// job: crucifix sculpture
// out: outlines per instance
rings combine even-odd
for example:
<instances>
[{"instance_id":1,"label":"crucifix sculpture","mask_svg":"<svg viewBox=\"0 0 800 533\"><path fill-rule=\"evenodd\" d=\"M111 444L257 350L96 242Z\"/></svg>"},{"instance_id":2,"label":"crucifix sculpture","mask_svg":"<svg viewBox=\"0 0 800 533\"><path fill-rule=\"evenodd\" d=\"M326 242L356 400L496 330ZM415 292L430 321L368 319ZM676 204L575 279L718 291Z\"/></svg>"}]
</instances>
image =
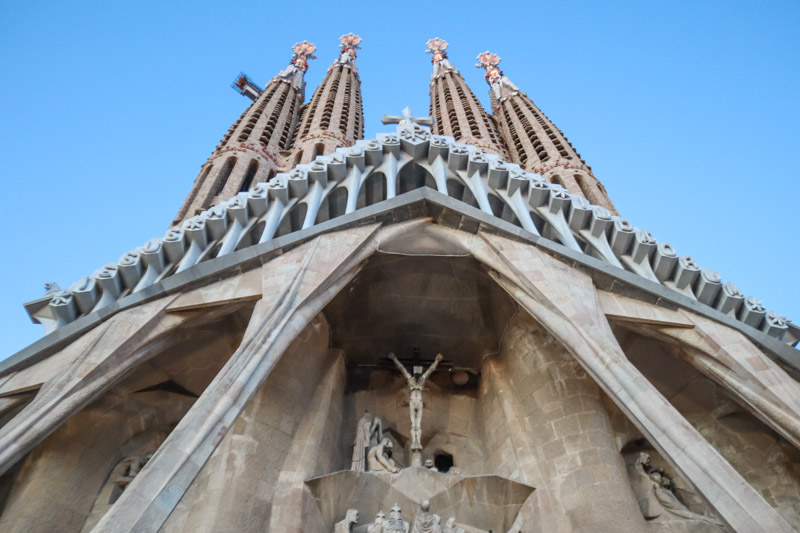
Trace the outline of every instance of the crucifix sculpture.
<instances>
[{"instance_id":1,"label":"crucifix sculpture","mask_svg":"<svg viewBox=\"0 0 800 533\"><path fill-rule=\"evenodd\" d=\"M435 369L443 358L442 354L437 354L435 360L427 370L422 374L422 366L413 366L414 373L412 376L398 360L394 353L390 353L389 357L396 365L406 379L410 393L410 399L409 403L411 424L411 436L412 466L421 466L422 449L421 440L421 421L423 408L422 393L426 380Z\"/></svg>"}]
</instances>

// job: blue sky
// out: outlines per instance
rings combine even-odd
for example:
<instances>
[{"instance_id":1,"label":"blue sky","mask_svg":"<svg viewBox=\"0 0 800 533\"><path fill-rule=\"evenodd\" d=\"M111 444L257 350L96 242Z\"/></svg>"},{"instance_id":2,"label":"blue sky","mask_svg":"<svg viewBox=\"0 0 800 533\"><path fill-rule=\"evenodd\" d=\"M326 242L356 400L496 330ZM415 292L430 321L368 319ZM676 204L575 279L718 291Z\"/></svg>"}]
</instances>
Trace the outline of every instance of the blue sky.
<instances>
[{"instance_id":1,"label":"blue sky","mask_svg":"<svg viewBox=\"0 0 800 533\"><path fill-rule=\"evenodd\" d=\"M488 49L503 57L501 67L563 131L606 186L621 215L740 286L744 293L762 299L767 308L800 321L797 246L800 130L800 2L413 2L279 3L269 2L25 2L5 0L0 4L0 145L6 238L0 268L4 284L0 306L0 360L42 336L41 326L31 324L21 304L43 295L43 282L56 280L63 288L151 238L163 235L204 161L230 125L250 102L229 87L240 70L262 84L288 63L291 44L306 39L318 44L318 54L307 75L309 97L336 54L338 36L351 31L364 37L359 63L368 137L385 130L378 120L383 113L398 113L407 104L420 115L428 110L429 56L424 53L426 39L438 36L450 41L450 58L485 104L488 90L473 58Z\"/></svg>"}]
</instances>

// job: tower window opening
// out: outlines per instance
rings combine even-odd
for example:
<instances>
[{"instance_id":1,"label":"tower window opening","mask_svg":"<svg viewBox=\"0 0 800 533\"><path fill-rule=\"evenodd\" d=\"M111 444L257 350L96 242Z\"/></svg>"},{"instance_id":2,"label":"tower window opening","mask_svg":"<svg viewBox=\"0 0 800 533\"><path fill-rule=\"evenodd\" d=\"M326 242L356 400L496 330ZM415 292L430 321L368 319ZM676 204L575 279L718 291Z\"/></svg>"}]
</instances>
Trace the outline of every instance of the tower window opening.
<instances>
[{"instance_id":1,"label":"tower window opening","mask_svg":"<svg viewBox=\"0 0 800 533\"><path fill-rule=\"evenodd\" d=\"M259 168L259 164L257 160L253 159L249 164L244 178L239 190L239 192L248 192L252 184L255 176Z\"/></svg>"},{"instance_id":2,"label":"tower window opening","mask_svg":"<svg viewBox=\"0 0 800 533\"><path fill-rule=\"evenodd\" d=\"M230 176L237 161L237 157L229 157L226 161L219 173L216 182L215 192L215 196L221 194Z\"/></svg>"}]
</instances>

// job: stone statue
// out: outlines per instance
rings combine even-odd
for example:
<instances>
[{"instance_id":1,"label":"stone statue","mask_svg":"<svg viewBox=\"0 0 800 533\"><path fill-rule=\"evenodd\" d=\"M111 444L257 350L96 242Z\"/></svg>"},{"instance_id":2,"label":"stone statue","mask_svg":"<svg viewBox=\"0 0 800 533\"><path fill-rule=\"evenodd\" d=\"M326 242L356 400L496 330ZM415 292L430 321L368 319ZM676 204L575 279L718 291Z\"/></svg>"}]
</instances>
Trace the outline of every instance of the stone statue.
<instances>
[{"instance_id":1,"label":"stone statue","mask_svg":"<svg viewBox=\"0 0 800 533\"><path fill-rule=\"evenodd\" d=\"M396 473L400 471L391 457L392 444L388 438L384 438L380 443L369 450L368 457L368 465L369 471L376 472L383 472Z\"/></svg>"},{"instance_id":2,"label":"stone statue","mask_svg":"<svg viewBox=\"0 0 800 533\"><path fill-rule=\"evenodd\" d=\"M632 476L632 485L638 499L640 509L645 519L649 521L665 521L688 520L701 525L701 531L715 531L723 527L722 523L714 518L690 511L677 497L674 493L674 484L671 478L661 469L653 468L650 461L650 454L641 451L633 467Z\"/></svg>"},{"instance_id":3,"label":"stone statue","mask_svg":"<svg viewBox=\"0 0 800 533\"><path fill-rule=\"evenodd\" d=\"M409 524L402 519L402 511L399 505L395 504L390 511L389 519L384 521L383 528L384 533L409 533Z\"/></svg>"},{"instance_id":4,"label":"stone statue","mask_svg":"<svg viewBox=\"0 0 800 533\"><path fill-rule=\"evenodd\" d=\"M425 468L434 472L438 472L438 470L435 466L433 460L429 459L427 459L424 464Z\"/></svg>"},{"instance_id":5,"label":"stone statue","mask_svg":"<svg viewBox=\"0 0 800 533\"><path fill-rule=\"evenodd\" d=\"M124 490L133 480L152 456L154 454L150 453L145 455L138 455L130 457L127 465L121 474L114 482L120 489Z\"/></svg>"},{"instance_id":6,"label":"stone statue","mask_svg":"<svg viewBox=\"0 0 800 533\"><path fill-rule=\"evenodd\" d=\"M384 530L385 517L384 513L380 510L377 514L373 524L370 525L366 533L384 533L385 529Z\"/></svg>"},{"instance_id":7,"label":"stone statue","mask_svg":"<svg viewBox=\"0 0 800 533\"><path fill-rule=\"evenodd\" d=\"M359 517L358 511L355 509L348 509L345 518L341 521L336 524L334 528L334 533L352 533L354 526L358 521Z\"/></svg>"},{"instance_id":8,"label":"stone statue","mask_svg":"<svg viewBox=\"0 0 800 533\"><path fill-rule=\"evenodd\" d=\"M456 520L455 517L450 517L447 521L441 533L464 533L464 529L456 526L455 524Z\"/></svg>"},{"instance_id":9,"label":"stone statue","mask_svg":"<svg viewBox=\"0 0 800 533\"><path fill-rule=\"evenodd\" d=\"M403 365L399 362L394 354L390 352L389 356L400 370L407 381L410 394L410 400L409 404L411 423L411 448L415 461L420 460L422 447L421 440L421 421L423 409L422 392L426 380L435 369L443 358L442 354L437 354L434 363L423 373L421 373L422 367L414 367L414 375L409 374ZM415 463L419 466L419 461Z\"/></svg>"},{"instance_id":10,"label":"stone statue","mask_svg":"<svg viewBox=\"0 0 800 533\"><path fill-rule=\"evenodd\" d=\"M376 445L382 438L382 430L380 418L373 418L367 410L359 421L357 425L351 465L351 470L356 471L366 471L366 466L367 454L370 447Z\"/></svg>"},{"instance_id":11,"label":"stone statue","mask_svg":"<svg viewBox=\"0 0 800 533\"><path fill-rule=\"evenodd\" d=\"M437 515L430 512L430 503L428 500L424 500L420 505L420 509L415 518L412 533L442 533L441 518Z\"/></svg>"},{"instance_id":12,"label":"stone statue","mask_svg":"<svg viewBox=\"0 0 800 533\"><path fill-rule=\"evenodd\" d=\"M722 530L723 524L714 518L692 512L676 497L672 489L673 485L672 480L665 474L657 470L650 473L650 477L653 482L652 488L656 498L664 510L671 514L684 519L701 522L718 527Z\"/></svg>"}]
</instances>

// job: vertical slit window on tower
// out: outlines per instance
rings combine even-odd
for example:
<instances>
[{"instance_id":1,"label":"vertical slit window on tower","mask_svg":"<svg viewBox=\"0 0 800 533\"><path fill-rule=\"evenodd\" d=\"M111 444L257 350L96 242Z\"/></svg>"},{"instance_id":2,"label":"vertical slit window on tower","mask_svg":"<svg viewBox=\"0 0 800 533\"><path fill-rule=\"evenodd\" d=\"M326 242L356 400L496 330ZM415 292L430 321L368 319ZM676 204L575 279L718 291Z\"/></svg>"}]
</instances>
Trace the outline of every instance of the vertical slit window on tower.
<instances>
[{"instance_id":1,"label":"vertical slit window on tower","mask_svg":"<svg viewBox=\"0 0 800 533\"><path fill-rule=\"evenodd\" d=\"M215 196L221 194L228 180L237 161L237 157L229 157L225 162L218 176L216 181Z\"/></svg>"},{"instance_id":2,"label":"vertical slit window on tower","mask_svg":"<svg viewBox=\"0 0 800 533\"><path fill-rule=\"evenodd\" d=\"M253 159L249 164L244 178L240 187L239 192L245 192L249 190L252 185L253 180L259 168L259 164L257 160Z\"/></svg>"}]
</instances>

